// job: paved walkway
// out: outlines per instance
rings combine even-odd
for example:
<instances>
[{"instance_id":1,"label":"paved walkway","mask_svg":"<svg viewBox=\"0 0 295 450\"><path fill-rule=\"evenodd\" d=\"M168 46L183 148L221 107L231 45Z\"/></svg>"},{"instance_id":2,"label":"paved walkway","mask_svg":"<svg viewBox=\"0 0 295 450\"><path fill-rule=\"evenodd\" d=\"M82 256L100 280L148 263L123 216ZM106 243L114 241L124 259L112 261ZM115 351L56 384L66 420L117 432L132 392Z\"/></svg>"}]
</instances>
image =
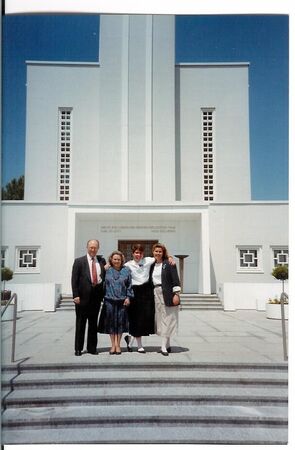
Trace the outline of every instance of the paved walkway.
<instances>
[{"instance_id":1,"label":"paved walkway","mask_svg":"<svg viewBox=\"0 0 295 450\"><path fill-rule=\"evenodd\" d=\"M190 310L180 311L178 335L172 338L172 352L169 357L165 357L158 353L161 339L155 335L142 338L147 354L139 354L135 347L132 353L127 353L125 343L122 339L122 355L109 355L110 341L107 335L98 335L98 347L99 355L84 354L80 357L74 356L73 346L75 326L75 311L60 311L52 313L26 311L18 312L15 360L14 364L36 364L114 362L122 364L138 362L184 362L205 363L209 362L226 363L261 363L284 362L281 320L267 319L264 311L241 310L235 312ZM1 328L2 340L2 365L11 365L11 343L12 321L4 321Z\"/></svg>"}]
</instances>

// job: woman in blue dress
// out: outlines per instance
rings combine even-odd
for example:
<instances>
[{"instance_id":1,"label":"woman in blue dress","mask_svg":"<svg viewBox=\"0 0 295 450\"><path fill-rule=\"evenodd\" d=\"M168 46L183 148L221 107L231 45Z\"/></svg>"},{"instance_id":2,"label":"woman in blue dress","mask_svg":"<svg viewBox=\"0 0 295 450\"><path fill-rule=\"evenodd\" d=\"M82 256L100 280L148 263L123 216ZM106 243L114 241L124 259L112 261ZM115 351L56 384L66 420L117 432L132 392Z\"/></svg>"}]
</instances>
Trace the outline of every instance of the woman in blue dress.
<instances>
[{"instance_id":1,"label":"woman in blue dress","mask_svg":"<svg viewBox=\"0 0 295 450\"><path fill-rule=\"evenodd\" d=\"M111 343L111 348L109 352L112 355L117 354L121 354L121 349L120 345L122 334L128 331L129 326L128 321L127 307L129 306L130 300L133 296L131 273L129 268L123 266L124 262L124 255L119 251L114 251L109 258L110 267L107 269L105 277L105 294L104 301L98 326L98 332L110 335Z\"/></svg>"}]
</instances>

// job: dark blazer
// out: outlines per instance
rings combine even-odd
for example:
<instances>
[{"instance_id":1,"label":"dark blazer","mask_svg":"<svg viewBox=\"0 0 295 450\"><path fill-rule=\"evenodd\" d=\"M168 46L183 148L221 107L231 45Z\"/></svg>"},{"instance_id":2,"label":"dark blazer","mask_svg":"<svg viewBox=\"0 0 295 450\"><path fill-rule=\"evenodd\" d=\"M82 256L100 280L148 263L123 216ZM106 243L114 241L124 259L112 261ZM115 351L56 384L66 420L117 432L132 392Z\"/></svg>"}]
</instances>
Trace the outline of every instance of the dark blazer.
<instances>
[{"instance_id":1,"label":"dark blazer","mask_svg":"<svg viewBox=\"0 0 295 450\"><path fill-rule=\"evenodd\" d=\"M80 257L75 259L73 266L72 273L72 288L73 298L80 297L80 305L85 306L89 303L93 290L90 271L88 262L87 255ZM102 282L97 287L97 295L99 300L103 300L103 288L105 276L105 271L104 267L106 263L105 259L101 256L97 256L98 263L100 264L101 270L101 274Z\"/></svg>"},{"instance_id":2,"label":"dark blazer","mask_svg":"<svg viewBox=\"0 0 295 450\"><path fill-rule=\"evenodd\" d=\"M176 265L171 265L168 260L164 260L162 265L161 280L163 295L164 301L166 306L174 306L172 300L175 293L173 293L173 287L180 286L180 281L179 279ZM150 270L150 279L152 283L152 274L156 263L153 263Z\"/></svg>"}]
</instances>

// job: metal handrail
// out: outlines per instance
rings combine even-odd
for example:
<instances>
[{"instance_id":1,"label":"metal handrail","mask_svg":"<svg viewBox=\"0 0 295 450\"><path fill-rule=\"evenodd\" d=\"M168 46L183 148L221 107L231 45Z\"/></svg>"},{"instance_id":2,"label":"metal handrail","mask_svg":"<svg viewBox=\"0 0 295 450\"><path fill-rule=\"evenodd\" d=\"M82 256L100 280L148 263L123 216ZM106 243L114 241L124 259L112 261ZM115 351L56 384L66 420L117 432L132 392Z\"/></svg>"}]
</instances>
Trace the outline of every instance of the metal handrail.
<instances>
[{"instance_id":1,"label":"metal handrail","mask_svg":"<svg viewBox=\"0 0 295 450\"><path fill-rule=\"evenodd\" d=\"M287 294L283 291L281 294L280 298L281 312L282 333L283 342L283 346L284 360L286 361L288 359L287 346L286 327L285 322L284 301L284 300L289 298Z\"/></svg>"},{"instance_id":2,"label":"metal handrail","mask_svg":"<svg viewBox=\"0 0 295 450\"><path fill-rule=\"evenodd\" d=\"M16 296L16 294L13 294L7 301L4 307L1 311L1 316L3 315L7 308L9 306ZM3 301L2 297L1 299L1 303Z\"/></svg>"},{"instance_id":3,"label":"metal handrail","mask_svg":"<svg viewBox=\"0 0 295 450\"><path fill-rule=\"evenodd\" d=\"M289 299L289 297L287 293L283 292L281 294L281 300L284 296L286 299Z\"/></svg>"},{"instance_id":4,"label":"metal handrail","mask_svg":"<svg viewBox=\"0 0 295 450\"><path fill-rule=\"evenodd\" d=\"M18 294L14 293L13 294L7 302L3 309L2 311L1 309L1 317L2 317L8 307L12 302L14 300L13 316L12 333L12 341L11 358L11 362L14 362L15 360L15 354L16 334L16 329L17 309L17 295Z\"/></svg>"}]
</instances>

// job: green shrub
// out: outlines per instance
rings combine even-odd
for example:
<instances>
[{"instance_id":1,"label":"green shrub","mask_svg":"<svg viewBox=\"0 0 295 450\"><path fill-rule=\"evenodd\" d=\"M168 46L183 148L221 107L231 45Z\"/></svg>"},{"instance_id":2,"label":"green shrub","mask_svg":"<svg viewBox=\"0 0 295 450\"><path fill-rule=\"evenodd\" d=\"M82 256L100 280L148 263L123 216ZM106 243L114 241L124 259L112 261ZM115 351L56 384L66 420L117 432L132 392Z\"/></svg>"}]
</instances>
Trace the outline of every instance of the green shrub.
<instances>
[{"instance_id":1,"label":"green shrub","mask_svg":"<svg viewBox=\"0 0 295 450\"><path fill-rule=\"evenodd\" d=\"M288 278L288 266L286 265L279 265L275 267L272 272L272 276L278 280L287 280Z\"/></svg>"}]
</instances>

